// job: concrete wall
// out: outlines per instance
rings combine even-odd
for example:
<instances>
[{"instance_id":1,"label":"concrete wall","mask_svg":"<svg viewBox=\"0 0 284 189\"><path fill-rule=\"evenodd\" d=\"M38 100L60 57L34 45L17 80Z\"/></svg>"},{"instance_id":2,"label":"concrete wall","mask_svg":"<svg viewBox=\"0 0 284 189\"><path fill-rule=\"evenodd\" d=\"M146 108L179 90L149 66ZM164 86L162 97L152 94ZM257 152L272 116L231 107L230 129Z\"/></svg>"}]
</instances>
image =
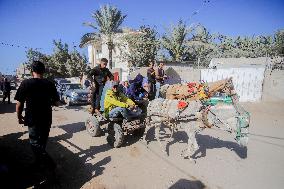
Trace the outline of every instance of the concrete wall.
<instances>
[{"instance_id":1,"label":"concrete wall","mask_svg":"<svg viewBox=\"0 0 284 189\"><path fill-rule=\"evenodd\" d=\"M263 101L283 101L284 99L284 70L275 70L273 71L267 71L265 74L265 78L263 88Z\"/></svg>"},{"instance_id":2,"label":"concrete wall","mask_svg":"<svg viewBox=\"0 0 284 189\"><path fill-rule=\"evenodd\" d=\"M194 69L189 67L179 66L166 66L164 67L165 73L168 77L168 79L164 82L168 84L184 83L189 82L194 82L192 81L198 82L200 79L200 70ZM132 79L139 73L145 77L147 76L147 67L143 67L141 68L140 68L130 74L129 78Z\"/></svg>"},{"instance_id":3,"label":"concrete wall","mask_svg":"<svg viewBox=\"0 0 284 189\"><path fill-rule=\"evenodd\" d=\"M168 83L172 84L177 83L197 81L207 78L206 81L213 81L218 80L232 76L234 77L233 81L236 89L238 93L241 97L241 101L247 101L256 102L261 100L266 101L275 101L284 100L284 70L269 72L264 74L264 68L229 68L218 71L210 69L206 71L201 71L196 69L188 68L181 66L170 66L165 67L166 73L169 77ZM141 68L131 73L129 79L132 79L139 73L146 77L146 72L147 68Z\"/></svg>"},{"instance_id":4,"label":"concrete wall","mask_svg":"<svg viewBox=\"0 0 284 189\"><path fill-rule=\"evenodd\" d=\"M233 82L235 89L237 93L240 97L240 101L243 102L256 102L261 100L262 96L262 89L264 77L264 74L265 68L229 68L225 69L207 69L201 70L201 79L207 82L212 82L224 79L231 77L233 77Z\"/></svg>"},{"instance_id":5,"label":"concrete wall","mask_svg":"<svg viewBox=\"0 0 284 189\"><path fill-rule=\"evenodd\" d=\"M167 82L170 84L179 83L195 82L199 82L201 77L200 76L200 70L191 68L192 67L182 66L168 66L166 67L165 68L165 72L169 78Z\"/></svg>"}]
</instances>

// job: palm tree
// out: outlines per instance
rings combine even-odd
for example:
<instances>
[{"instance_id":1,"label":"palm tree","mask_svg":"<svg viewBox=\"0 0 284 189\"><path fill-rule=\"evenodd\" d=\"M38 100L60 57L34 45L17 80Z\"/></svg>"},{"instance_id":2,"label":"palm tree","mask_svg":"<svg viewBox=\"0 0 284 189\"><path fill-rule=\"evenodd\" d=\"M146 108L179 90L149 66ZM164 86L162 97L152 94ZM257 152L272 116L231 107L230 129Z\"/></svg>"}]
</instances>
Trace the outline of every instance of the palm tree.
<instances>
[{"instance_id":1,"label":"palm tree","mask_svg":"<svg viewBox=\"0 0 284 189\"><path fill-rule=\"evenodd\" d=\"M161 40L163 46L169 53L173 61L182 61L186 59L187 57L187 49L185 45L187 38L186 38L189 33L190 30L187 27L185 23L181 20L180 20L177 25L173 26L162 38L162 42Z\"/></svg>"},{"instance_id":2,"label":"palm tree","mask_svg":"<svg viewBox=\"0 0 284 189\"><path fill-rule=\"evenodd\" d=\"M111 70L112 68L112 52L114 48L114 44L113 40L115 33L117 33L126 16L127 15L123 15L121 11L116 8L116 7L108 5L104 5L98 10L93 13L92 16L95 20L95 23L83 23L95 29L98 33L94 32L95 33L88 33L84 35L81 39L81 42L80 47L82 47L88 44L99 41L102 36L103 35L106 39L106 43L108 47L109 53L109 66Z\"/></svg>"}]
</instances>

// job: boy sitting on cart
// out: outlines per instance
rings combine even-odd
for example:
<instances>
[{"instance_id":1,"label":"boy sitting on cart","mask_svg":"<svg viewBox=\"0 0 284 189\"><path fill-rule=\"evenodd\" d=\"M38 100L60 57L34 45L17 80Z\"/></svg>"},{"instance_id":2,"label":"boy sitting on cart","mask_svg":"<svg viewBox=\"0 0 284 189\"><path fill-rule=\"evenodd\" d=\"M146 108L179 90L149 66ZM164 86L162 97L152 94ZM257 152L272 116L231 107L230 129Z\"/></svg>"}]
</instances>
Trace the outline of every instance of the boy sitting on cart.
<instances>
[{"instance_id":1,"label":"boy sitting on cart","mask_svg":"<svg viewBox=\"0 0 284 189\"><path fill-rule=\"evenodd\" d=\"M108 90L107 89L106 95L104 101L104 111L105 117L110 118L117 118L122 116L123 118L128 120L132 118L137 117L142 113L142 110L138 107L135 104L130 98L128 98L122 93L118 91L119 82L113 80L112 84L112 88Z\"/></svg>"}]
</instances>

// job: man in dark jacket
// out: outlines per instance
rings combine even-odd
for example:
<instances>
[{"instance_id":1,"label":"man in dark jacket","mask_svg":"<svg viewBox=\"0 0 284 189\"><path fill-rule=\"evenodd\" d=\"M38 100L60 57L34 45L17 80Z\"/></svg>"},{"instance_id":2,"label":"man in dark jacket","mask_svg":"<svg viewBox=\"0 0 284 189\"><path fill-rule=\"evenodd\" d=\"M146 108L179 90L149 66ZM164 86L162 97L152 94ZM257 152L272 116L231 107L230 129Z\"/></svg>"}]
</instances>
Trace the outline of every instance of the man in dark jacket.
<instances>
[{"instance_id":1,"label":"man in dark jacket","mask_svg":"<svg viewBox=\"0 0 284 189\"><path fill-rule=\"evenodd\" d=\"M5 78L3 84L2 83L2 88L4 96L3 99L3 103L4 103L6 98L8 97L8 104L10 104L10 97L11 89L11 85L7 78Z\"/></svg>"},{"instance_id":2,"label":"man in dark jacket","mask_svg":"<svg viewBox=\"0 0 284 189\"><path fill-rule=\"evenodd\" d=\"M95 89L92 93L92 98L91 103L93 110L92 109L92 114L96 113L99 114L100 106L100 100L104 86L107 80L113 80L113 78L114 78L112 74L106 66L107 66L108 61L105 57L100 60L100 64L91 70L89 74L89 77L92 77L95 85Z\"/></svg>"},{"instance_id":3,"label":"man in dark jacket","mask_svg":"<svg viewBox=\"0 0 284 189\"><path fill-rule=\"evenodd\" d=\"M16 110L19 124L23 124L28 127L29 135L30 142L32 150L35 156L35 165L41 168L53 169L55 168L55 164L52 159L45 150L52 122L52 105L59 105L59 96L56 89L55 85L50 81L42 77L45 71L45 67L43 63L39 61L34 61L31 66L33 78L29 79L23 81L16 92L15 99L17 101L16 106ZM25 117L22 116L23 108L26 102Z\"/></svg>"}]
</instances>

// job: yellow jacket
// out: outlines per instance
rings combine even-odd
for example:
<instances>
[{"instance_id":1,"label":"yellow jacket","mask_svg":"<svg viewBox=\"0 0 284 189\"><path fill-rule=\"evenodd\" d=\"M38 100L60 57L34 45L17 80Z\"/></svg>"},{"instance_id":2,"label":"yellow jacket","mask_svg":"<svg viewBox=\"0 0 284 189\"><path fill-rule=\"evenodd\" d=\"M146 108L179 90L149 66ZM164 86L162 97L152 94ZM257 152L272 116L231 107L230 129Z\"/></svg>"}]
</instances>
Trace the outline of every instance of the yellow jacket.
<instances>
[{"instance_id":1,"label":"yellow jacket","mask_svg":"<svg viewBox=\"0 0 284 189\"><path fill-rule=\"evenodd\" d=\"M110 90L107 90L106 95L104 101L104 112L106 117L108 117L108 113L113 109L117 107L127 108L128 107L131 105L135 105L135 104L131 99L127 98L124 94L119 92L118 95L115 95L112 89L108 89Z\"/></svg>"}]
</instances>

